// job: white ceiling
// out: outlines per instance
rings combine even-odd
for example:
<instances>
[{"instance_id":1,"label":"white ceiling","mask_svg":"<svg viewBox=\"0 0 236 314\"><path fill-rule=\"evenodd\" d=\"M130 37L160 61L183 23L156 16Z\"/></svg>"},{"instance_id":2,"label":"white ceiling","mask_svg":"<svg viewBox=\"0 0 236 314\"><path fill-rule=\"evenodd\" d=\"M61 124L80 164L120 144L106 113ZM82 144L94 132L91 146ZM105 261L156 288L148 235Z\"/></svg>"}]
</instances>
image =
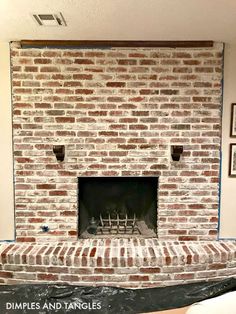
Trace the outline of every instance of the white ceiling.
<instances>
[{"instance_id":1,"label":"white ceiling","mask_svg":"<svg viewBox=\"0 0 236 314\"><path fill-rule=\"evenodd\" d=\"M228 43L236 43L236 0L0 0L0 41L8 41L26 39L69 40L209 40L220 41ZM43 27L37 26L31 16L32 13L44 14L62 12L67 23L67 27Z\"/></svg>"}]
</instances>

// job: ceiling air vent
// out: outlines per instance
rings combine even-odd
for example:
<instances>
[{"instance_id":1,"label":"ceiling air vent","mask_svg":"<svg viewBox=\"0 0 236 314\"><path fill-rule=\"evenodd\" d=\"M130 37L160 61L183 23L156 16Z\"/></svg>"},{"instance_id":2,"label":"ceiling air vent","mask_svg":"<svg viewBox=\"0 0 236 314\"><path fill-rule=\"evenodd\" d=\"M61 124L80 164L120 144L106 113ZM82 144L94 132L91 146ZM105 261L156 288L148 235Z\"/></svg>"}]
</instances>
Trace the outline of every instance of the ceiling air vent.
<instances>
[{"instance_id":1,"label":"ceiling air vent","mask_svg":"<svg viewBox=\"0 0 236 314\"><path fill-rule=\"evenodd\" d=\"M62 14L62 13L58 12L60 13L50 14L32 14L34 20L36 21L37 25L42 26L66 26L66 23L64 18Z\"/></svg>"}]
</instances>

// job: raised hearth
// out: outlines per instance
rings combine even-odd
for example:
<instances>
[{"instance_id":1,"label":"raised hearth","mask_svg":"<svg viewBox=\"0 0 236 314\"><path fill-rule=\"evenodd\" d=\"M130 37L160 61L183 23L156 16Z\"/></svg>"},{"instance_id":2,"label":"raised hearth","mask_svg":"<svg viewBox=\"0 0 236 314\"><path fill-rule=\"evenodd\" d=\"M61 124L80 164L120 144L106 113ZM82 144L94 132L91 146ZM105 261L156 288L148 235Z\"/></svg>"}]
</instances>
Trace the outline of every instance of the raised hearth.
<instances>
[{"instance_id":1,"label":"raised hearth","mask_svg":"<svg viewBox=\"0 0 236 314\"><path fill-rule=\"evenodd\" d=\"M193 242L189 241L183 242L176 241L172 242L165 242L159 241L155 238L145 239L139 238L131 239L81 239L76 242L34 243L0 244L0 284L42 283L51 282L98 286L102 285L135 288L142 287L163 286L207 280L214 280L221 279L236 275L236 241L206 241Z\"/></svg>"}]
</instances>

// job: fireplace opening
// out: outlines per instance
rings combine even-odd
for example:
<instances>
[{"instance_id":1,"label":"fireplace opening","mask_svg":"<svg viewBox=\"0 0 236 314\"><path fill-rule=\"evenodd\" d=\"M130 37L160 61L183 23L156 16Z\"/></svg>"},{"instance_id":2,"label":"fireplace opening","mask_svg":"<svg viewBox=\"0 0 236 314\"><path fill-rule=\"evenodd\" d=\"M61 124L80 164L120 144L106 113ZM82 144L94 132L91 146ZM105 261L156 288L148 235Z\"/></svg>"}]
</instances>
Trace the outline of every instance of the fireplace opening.
<instances>
[{"instance_id":1,"label":"fireplace opening","mask_svg":"<svg viewBox=\"0 0 236 314\"><path fill-rule=\"evenodd\" d=\"M79 235L81 238L102 237L126 237L139 236L152 237L157 235L157 201L158 177L79 177L78 181L79 229Z\"/></svg>"}]
</instances>

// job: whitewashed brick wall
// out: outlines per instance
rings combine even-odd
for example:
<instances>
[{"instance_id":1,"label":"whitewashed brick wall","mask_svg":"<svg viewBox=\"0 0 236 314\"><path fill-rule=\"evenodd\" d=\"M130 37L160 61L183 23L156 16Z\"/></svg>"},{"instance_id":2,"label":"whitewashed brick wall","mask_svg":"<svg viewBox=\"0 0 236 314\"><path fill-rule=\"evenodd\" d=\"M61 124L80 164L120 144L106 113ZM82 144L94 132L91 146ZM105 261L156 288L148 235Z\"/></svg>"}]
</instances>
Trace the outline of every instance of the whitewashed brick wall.
<instances>
[{"instance_id":1,"label":"whitewashed brick wall","mask_svg":"<svg viewBox=\"0 0 236 314\"><path fill-rule=\"evenodd\" d=\"M158 205L158 238L164 240L215 240L217 235L219 199L218 201L220 153L222 75L222 45L216 45L212 48L178 49L139 49L69 50L47 49L21 49L13 45L11 50L14 142L16 229L17 240L22 242L76 240L78 235L77 224L78 215L77 192L77 176L159 176ZM52 147L56 144L64 144L66 151L65 162L57 163ZM179 162L173 162L170 153L170 147L175 144L184 146L184 152ZM51 230L47 233L43 233L40 227L46 223Z\"/></svg>"}]
</instances>

